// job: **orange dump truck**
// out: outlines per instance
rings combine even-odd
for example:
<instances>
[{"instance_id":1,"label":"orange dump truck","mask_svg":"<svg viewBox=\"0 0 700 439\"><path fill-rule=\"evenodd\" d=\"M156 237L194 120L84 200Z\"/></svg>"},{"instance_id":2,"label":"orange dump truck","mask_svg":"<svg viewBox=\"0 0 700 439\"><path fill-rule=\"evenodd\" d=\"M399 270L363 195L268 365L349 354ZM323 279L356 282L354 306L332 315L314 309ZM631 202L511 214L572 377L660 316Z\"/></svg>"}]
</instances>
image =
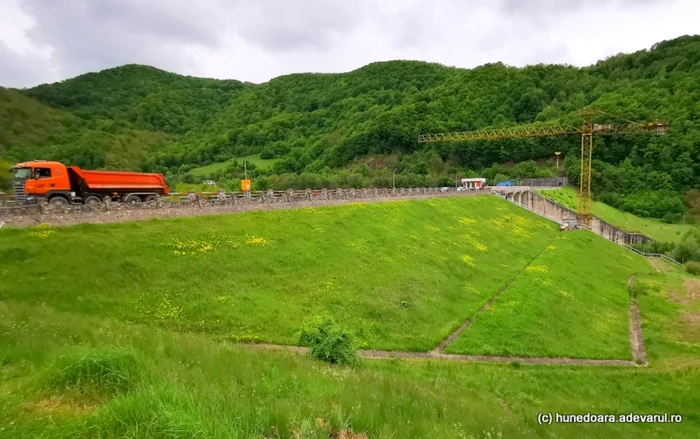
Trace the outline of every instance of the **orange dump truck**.
<instances>
[{"instance_id":1,"label":"orange dump truck","mask_svg":"<svg viewBox=\"0 0 700 439\"><path fill-rule=\"evenodd\" d=\"M15 204L31 204L43 199L52 204L92 204L99 203L106 199L131 203L138 203L156 200L161 196L168 194L168 188L162 174L113 171L95 171L83 170L76 166L66 166L59 162L36 160L17 164L13 167L15 199Z\"/></svg>"}]
</instances>

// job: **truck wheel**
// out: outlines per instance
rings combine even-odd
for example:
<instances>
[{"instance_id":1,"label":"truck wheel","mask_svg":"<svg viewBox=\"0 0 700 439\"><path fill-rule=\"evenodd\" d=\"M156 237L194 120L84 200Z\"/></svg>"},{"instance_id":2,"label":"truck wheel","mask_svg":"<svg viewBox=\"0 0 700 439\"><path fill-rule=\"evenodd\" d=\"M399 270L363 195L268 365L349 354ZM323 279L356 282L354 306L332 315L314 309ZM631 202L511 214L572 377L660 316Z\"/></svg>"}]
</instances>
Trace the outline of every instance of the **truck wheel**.
<instances>
[{"instance_id":1,"label":"truck wheel","mask_svg":"<svg viewBox=\"0 0 700 439\"><path fill-rule=\"evenodd\" d=\"M101 200L98 196L92 195L88 195L84 200L84 204L87 205L92 205L99 204L102 202Z\"/></svg>"},{"instance_id":2,"label":"truck wheel","mask_svg":"<svg viewBox=\"0 0 700 439\"><path fill-rule=\"evenodd\" d=\"M55 196L49 200L49 204L55 206L66 206L69 204L68 200L64 198L61 196Z\"/></svg>"},{"instance_id":3,"label":"truck wheel","mask_svg":"<svg viewBox=\"0 0 700 439\"><path fill-rule=\"evenodd\" d=\"M133 204L137 204L141 203L141 198L137 195L129 195L125 200L126 203Z\"/></svg>"},{"instance_id":4,"label":"truck wheel","mask_svg":"<svg viewBox=\"0 0 700 439\"><path fill-rule=\"evenodd\" d=\"M153 202L158 201L159 197L158 195L150 195L146 197L145 200L146 203L151 202Z\"/></svg>"}]
</instances>

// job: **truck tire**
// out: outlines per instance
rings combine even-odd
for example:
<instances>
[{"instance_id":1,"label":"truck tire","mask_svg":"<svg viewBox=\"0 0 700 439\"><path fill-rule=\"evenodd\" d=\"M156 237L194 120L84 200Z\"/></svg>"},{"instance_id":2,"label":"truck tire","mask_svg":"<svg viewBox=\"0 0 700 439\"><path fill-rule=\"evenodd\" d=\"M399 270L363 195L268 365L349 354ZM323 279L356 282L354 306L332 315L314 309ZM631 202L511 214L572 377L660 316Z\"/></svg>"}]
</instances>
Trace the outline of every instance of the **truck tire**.
<instances>
[{"instance_id":1,"label":"truck tire","mask_svg":"<svg viewBox=\"0 0 700 439\"><path fill-rule=\"evenodd\" d=\"M90 205L101 204L102 201L98 196L94 195L89 195L84 199L83 203L86 205Z\"/></svg>"},{"instance_id":2,"label":"truck tire","mask_svg":"<svg viewBox=\"0 0 700 439\"><path fill-rule=\"evenodd\" d=\"M149 195L145 198L145 202L147 203L150 202L154 202L159 200L159 196L157 195Z\"/></svg>"},{"instance_id":3,"label":"truck tire","mask_svg":"<svg viewBox=\"0 0 700 439\"><path fill-rule=\"evenodd\" d=\"M50 198L48 202L50 205L55 206L65 206L69 205L69 203L67 199L61 196L55 196L51 198Z\"/></svg>"},{"instance_id":4,"label":"truck tire","mask_svg":"<svg viewBox=\"0 0 700 439\"><path fill-rule=\"evenodd\" d=\"M141 199L138 195L133 194L126 197L125 202L131 204L140 204L142 200Z\"/></svg>"}]
</instances>

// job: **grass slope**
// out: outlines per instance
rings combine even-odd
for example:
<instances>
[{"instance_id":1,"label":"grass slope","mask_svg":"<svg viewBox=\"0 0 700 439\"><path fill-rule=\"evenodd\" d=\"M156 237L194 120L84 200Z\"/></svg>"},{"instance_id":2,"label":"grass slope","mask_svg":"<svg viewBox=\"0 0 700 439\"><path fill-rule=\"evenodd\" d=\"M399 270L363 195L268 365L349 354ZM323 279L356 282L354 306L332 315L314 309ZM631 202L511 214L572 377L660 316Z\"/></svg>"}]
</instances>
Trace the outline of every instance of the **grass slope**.
<instances>
[{"instance_id":1,"label":"grass slope","mask_svg":"<svg viewBox=\"0 0 700 439\"><path fill-rule=\"evenodd\" d=\"M444 293L456 284L442 282L453 277L460 286L474 285L501 269L512 278L510 267L535 257L527 247L540 248L559 233L541 220L493 197L354 206L255 214L50 229L0 229L0 438L191 437L224 438L329 438L329 430L364 432L371 438L695 438L700 427L700 359L698 290L681 271L639 273L644 286L639 298L650 365L645 368L573 367L509 364L461 364L430 361L362 361L356 368L332 367L301 356L233 344L214 335L230 333L236 320L257 318L270 333L294 317L296 303L310 298L318 309L348 306L342 323L359 329L355 301L370 299L366 287L341 296L331 288L307 298L322 273L362 278L362 286L391 281L401 285L427 278L440 287L419 299L432 301L436 317L462 313L483 295L459 288L455 300ZM656 413L682 414L682 424L609 423L538 425L537 417L540 412L629 414ZM382 321L384 330L412 335L441 325L415 298L399 311L414 316L396 323ZM251 242L229 250L210 244L172 248L169 239L198 240L225 232L234 243ZM580 234L569 233L531 266L536 266L548 256L550 267L560 264L565 247L576 248ZM577 260L568 269L573 275L560 282L603 277L591 272L594 262ZM611 245L594 236L586 254L589 259L614 257ZM264 287L280 292L270 310L244 303L265 295ZM397 316L392 292L372 289L373 296L388 295L389 306L375 312ZM220 328L197 319L221 315ZM362 253L363 245L370 238L379 246ZM509 221L515 233L507 236L500 228ZM457 265L450 264L454 255L470 255ZM625 276L610 267L605 276ZM561 306L549 315L556 322ZM398 258L397 265L387 264L386 258Z\"/></svg>"},{"instance_id":2,"label":"grass slope","mask_svg":"<svg viewBox=\"0 0 700 439\"><path fill-rule=\"evenodd\" d=\"M488 309L477 315L471 326L448 348L448 352L475 354L526 356L596 358L631 358L628 328L628 314L629 294L626 287L627 281L632 275L649 274L653 269L645 260L614 244L585 231L575 231L558 236Z\"/></svg>"},{"instance_id":3,"label":"grass slope","mask_svg":"<svg viewBox=\"0 0 700 439\"><path fill-rule=\"evenodd\" d=\"M684 233L691 229L693 225L681 224L667 224L655 219L639 217L629 213L621 211L604 203L600 202L594 201L592 205L592 213L603 220L626 231L642 233L656 240L668 242L678 242ZM577 193L575 189L571 187L566 187L556 190L538 190L539 193L571 209L577 209Z\"/></svg>"},{"instance_id":4,"label":"grass slope","mask_svg":"<svg viewBox=\"0 0 700 439\"><path fill-rule=\"evenodd\" d=\"M224 169L235 161L241 164L245 161L249 164L255 164L256 168L261 169L271 169L275 162L279 160L278 158L268 159L262 159L259 154L250 155L241 157L233 158L227 161L221 162L217 162L204 166L191 169L190 173L197 176L206 177L214 173Z\"/></svg>"},{"instance_id":5,"label":"grass slope","mask_svg":"<svg viewBox=\"0 0 700 439\"><path fill-rule=\"evenodd\" d=\"M335 207L262 212L105 225L87 225L57 229L1 230L0 260L4 271L0 294L6 298L39 303L88 315L117 316L126 321L155 324L174 329L197 331L243 340L295 344L297 331L306 317L327 312L336 316L356 333L366 348L428 351L435 346L535 257L558 232L554 224L493 196L481 196L367 204L357 203ZM66 249L76 249L67 259Z\"/></svg>"},{"instance_id":6,"label":"grass slope","mask_svg":"<svg viewBox=\"0 0 700 439\"><path fill-rule=\"evenodd\" d=\"M669 362L668 366L637 369L435 363L431 362L365 361L354 369L329 366L286 353L264 351L212 340L202 334L176 333L112 319L60 311L48 305L6 300L0 301L0 438L137 438L190 437L225 438L329 438L326 423L335 431L346 429L367 433L370 438L527 438L550 437L583 438L696 438L700 422L696 409L700 403L699 344L669 340L662 348L665 355L687 355L685 362ZM537 425L539 412L628 414L633 413L673 413L685 416L681 424L567 424ZM653 324L660 337L673 337L673 323L684 310L660 306L666 318ZM656 345L650 345L650 355L655 355Z\"/></svg>"}]
</instances>

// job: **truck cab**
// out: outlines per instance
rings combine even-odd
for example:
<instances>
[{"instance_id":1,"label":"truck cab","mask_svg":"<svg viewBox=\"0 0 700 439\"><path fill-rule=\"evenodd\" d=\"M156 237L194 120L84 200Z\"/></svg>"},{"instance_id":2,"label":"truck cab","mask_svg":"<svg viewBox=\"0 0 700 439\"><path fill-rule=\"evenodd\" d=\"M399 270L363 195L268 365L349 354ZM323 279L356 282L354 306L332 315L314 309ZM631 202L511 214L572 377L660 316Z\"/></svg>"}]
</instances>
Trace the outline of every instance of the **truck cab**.
<instances>
[{"instance_id":1,"label":"truck cab","mask_svg":"<svg viewBox=\"0 0 700 439\"><path fill-rule=\"evenodd\" d=\"M36 160L17 164L11 169L14 174L13 185L15 193L15 202L18 204L31 204L36 202L40 198L60 200L60 204L68 204L71 199L71 185L67 168L61 162Z\"/></svg>"}]
</instances>

